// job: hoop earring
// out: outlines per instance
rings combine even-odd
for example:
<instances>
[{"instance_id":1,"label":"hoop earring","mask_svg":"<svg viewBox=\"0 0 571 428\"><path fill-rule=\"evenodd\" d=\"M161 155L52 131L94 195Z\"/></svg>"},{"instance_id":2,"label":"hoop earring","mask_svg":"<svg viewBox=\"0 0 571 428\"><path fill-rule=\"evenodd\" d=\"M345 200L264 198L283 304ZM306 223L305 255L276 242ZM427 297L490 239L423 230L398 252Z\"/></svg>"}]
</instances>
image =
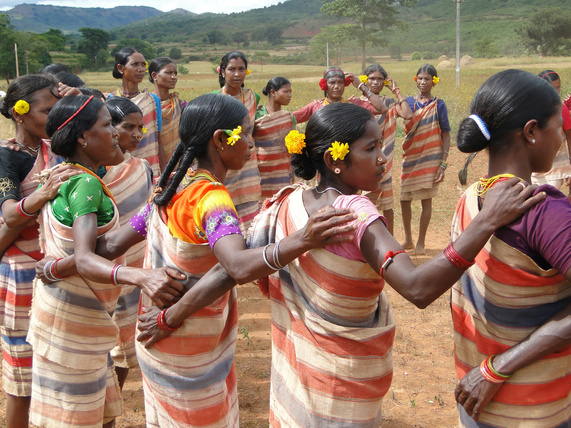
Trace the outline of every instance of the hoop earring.
<instances>
[{"instance_id":1,"label":"hoop earring","mask_svg":"<svg viewBox=\"0 0 571 428\"><path fill-rule=\"evenodd\" d=\"M337 167L334 169L334 173L336 174L340 174L341 170L339 167Z\"/></svg>"}]
</instances>

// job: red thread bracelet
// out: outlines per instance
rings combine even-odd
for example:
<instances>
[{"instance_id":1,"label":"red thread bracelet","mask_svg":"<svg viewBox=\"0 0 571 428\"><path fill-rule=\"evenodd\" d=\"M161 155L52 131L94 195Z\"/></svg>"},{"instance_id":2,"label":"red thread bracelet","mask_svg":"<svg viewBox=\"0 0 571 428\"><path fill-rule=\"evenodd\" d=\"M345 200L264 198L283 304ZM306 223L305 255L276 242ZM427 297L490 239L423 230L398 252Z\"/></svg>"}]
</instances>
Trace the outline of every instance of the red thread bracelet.
<instances>
[{"instance_id":1,"label":"red thread bracelet","mask_svg":"<svg viewBox=\"0 0 571 428\"><path fill-rule=\"evenodd\" d=\"M385 258L383 263L380 269L380 276L383 277L383 270L387 268L393 261L394 256L401 253L405 253L406 252L404 250L396 251L396 252L392 251L387 251L385 254Z\"/></svg>"},{"instance_id":2,"label":"red thread bracelet","mask_svg":"<svg viewBox=\"0 0 571 428\"><path fill-rule=\"evenodd\" d=\"M473 265L476 261L468 261L458 254L454 248L451 242L443 251L444 256L457 268L461 270L466 270Z\"/></svg>"},{"instance_id":3,"label":"red thread bracelet","mask_svg":"<svg viewBox=\"0 0 571 428\"><path fill-rule=\"evenodd\" d=\"M26 199L26 197L25 197L19 201L16 207L17 211L17 212L21 217L25 218L29 218L33 217L38 213L35 213L31 214L25 211L23 207L23 204Z\"/></svg>"}]
</instances>

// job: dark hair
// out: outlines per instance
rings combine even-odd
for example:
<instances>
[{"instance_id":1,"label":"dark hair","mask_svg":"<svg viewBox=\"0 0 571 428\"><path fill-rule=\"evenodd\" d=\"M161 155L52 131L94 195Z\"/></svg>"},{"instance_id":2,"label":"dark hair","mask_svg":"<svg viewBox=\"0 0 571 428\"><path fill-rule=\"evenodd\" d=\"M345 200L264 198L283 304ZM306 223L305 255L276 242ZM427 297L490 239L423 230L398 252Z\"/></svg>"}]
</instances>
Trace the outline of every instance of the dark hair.
<instances>
[{"instance_id":1,"label":"dark hair","mask_svg":"<svg viewBox=\"0 0 571 428\"><path fill-rule=\"evenodd\" d=\"M422 73L427 73L431 75L433 77L437 77L437 71L435 67L433 65L429 64L423 64L418 70L416 74L416 76L417 76Z\"/></svg>"},{"instance_id":2,"label":"dark hair","mask_svg":"<svg viewBox=\"0 0 571 428\"><path fill-rule=\"evenodd\" d=\"M60 63L53 63L48 65L47 65L40 70L39 73L42 74L50 74L55 76L57 74L61 72L71 73L71 71L69 67Z\"/></svg>"},{"instance_id":3,"label":"dark hair","mask_svg":"<svg viewBox=\"0 0 571 428\"><path fill-rule=\"evenodd\" d=\"M112 120L112 125L114 126L124 121L126 116L132 113L142 113L139 107L130 100L123 97L119 97L115 96L105 101L105 105L110 113Z\"/></svg>"},{"instance_id":4,"label":"dark hair","mask_svg":"<svg viewBox=\"0 0 571 428\"><path fill-rule=\"evenodd\" d=\"M326 68L326 69L323 76L323 79L327 80L335 76L340 76L343 80L345 77L345 75L343 71L338 67L334 66L330 66ZM327 97L327 92L328 91L324 90L324 96Z\"/></svg>"},{"instance_id":5,"label":"dark hair","mask_svg":"<svg viewBox=\"0 0 571 428\"><path fill-rule=\"evenodd\" d=\"M289 80L283 77L281 77L277 76L269 80L266 86L263 88L262 93L267 96L269 96L271 91L272 90L277 91L282 87L285 85L291 84Z\"/></svg>"},{"instance_id":6,"label":"dark hair","mask_svg":"<svg viewBox=\"0 0 571 428\"><path fill-rule=\"evenodd\" d=\"M554 81L560 80L560 76L555 71L551 70L544 70L538 74L539 77L551 83L552 82L556 82Z\"/></svg>"},{"instance_id":7,"label":"dark hair","mask_svg":"<svg viewBox=\"0 0 571 428\"><path fill-rule=\"evenodd\" d=\"M84 95L88 95L89 96L94 95L94 97L96 97L101 100L105 99L105 97L102 92L96 89L92 88L82 87L83 88L78 88L80 92Z\"/></svg>"},{"instance_id":8,"label":"dark hair","mask_svg":"<svg viewBox=\"0 0 571 428\"><path fill-rule=\"evenodd\" d=\"M386 71L381 65L377 64L370 64L365 70L363 74L367 76L372 73L377 71L381 73L384 79L386 79L388 75Z\"/></svg>"},{"instance_id":9,"label":"dark hair","mask_svg":"<svg viewBox=\"0 0 571 428\"><path fill-rule=\"evenodd\" d=\"M135 48L131 47L125 47L118 51L115 56L114 67L112 73L113 77L117 79L122 79L123 75L118 71L118 65L125 66L133 53L139 52Z\"/></svg>"},{"instance_id":10,"label":"dark hair","mask_svg":"<svg viewBox=\"0 0 571 428\"><path fill-rule=\"evenodd\" d=\"M159 73L162 69L162 68L171 63L176 65L176 64L171 58L167 57L159 57L154 59L150 62L148 70L149 76L149 81L154 84L154 80L152 77L152 73L154 72Z\"/></svg>"},{"instance_id":11,"label":"dark hair","mask_svg":"<svg viewBox=\"0 0 571 428\"><path fill-rule=\"evenodd\" d=\"M537 120L539 128L543 128L551 117L556 113L557 107L561 105L560 97L550 83L529 72L521 70L510 69L497 73L486 80L476 93L471 103L470 112L480 117L486 126L491 137L490 142L486 139L473 118L466 118L461 122L457 137L457 146L461 152L470 153L489 148L491 152L498 151L505 147L506 142L503 137L510 132L523 128L528 121L533 119Z\"/></svg>"},{"instance_id":12,"label":"dark hair","mask_svg":"<svg viewBox=\"0 0 571 428\"><path fill-rule=\"evenodd\" d=\"M45 88L51 88L53 93L57 95L57 81L50 75L24 75L12 81L6 92L5 97L0 102L0 113L4 116L9 119L15 120L12 114L12 109L18 100L22 100L26 101L30 104L35 101L34 93Z\"/></svg>"},{"instance_id":13,"label":"dark hair","mask_svg":"<svg viewBox=\"0 0 571 428\"><path fill-rule=\"evenodd\" d=\"M222 75L222 73L227 67L230 60L238 58L242 59L244 63L246 68L248 67L248 63L246 57L242 52L236 51L231 51L223 56L220 62L219 71L219 77L218 75L220 87L223 87L225 84L225 79Z\"/></svg>"},{"instance_id":14,"label":"dark hair","mask_svg":"<svg viewBox=\"0 0 571 428\"><path fill-rule=\"evenodd\" d=\"M162 173L157 186L165 190L153 198L155 204L160 206L168 204L195 158L201 158L207 154L209 142L217 129L233 129L240 125L248 114L248 110L240 101L225 95L211 93L200 96L187 104L183 111L180 119L179 130L180 141L167 165ZM177 172L170 178L172 172L178 163Z\"/></svg>"},{"instance_id":15,"label":"dark hair","mask_svg":"<svg viewBox=\"0 0 571 428\"><path fill-rule=\"evenodd\" d=\"M312 115L306 127L305 141L306 145L302 154L292 154L291 162L295 175L306 180L314 178L317 172L324 174L326 168L324 160L324 154L334 141L351 144L360 138L365 133L366 125L372 118L371 113L364 108L350 103L333 103L322 108ZM350 164L350 152L344 160Z\"/></svg>"},{"instance_id":16,"label":"dark hair","mask_svg":"<svg viewBox=\"0 0 571 428\"><path fill-rule=\"evenodd\" d=\"M79 139L85 131L91 129L98 119L99 112L104 105L100 100L95 97L84 106L75 117L59 130L57 129L82 107L90 97L85 95L65 97L58 101L50 112L47 119L46 126L46 133L51 139L51 147L54 154L67 158L74 155L77 145Z\"/></svg>"},{"instance_id":17,"label":"dark hair","mask_svg":"<svg viewBox=\"0 0 571 428\"><path fill-rule=\"evenodd\" d=\"M79 88L85 85L85 82L80 78L74 74L72 73L62 71L56 74L55 73L55 77L58 81L59 82L71 87Z\"/></svg>"}]
</instances>

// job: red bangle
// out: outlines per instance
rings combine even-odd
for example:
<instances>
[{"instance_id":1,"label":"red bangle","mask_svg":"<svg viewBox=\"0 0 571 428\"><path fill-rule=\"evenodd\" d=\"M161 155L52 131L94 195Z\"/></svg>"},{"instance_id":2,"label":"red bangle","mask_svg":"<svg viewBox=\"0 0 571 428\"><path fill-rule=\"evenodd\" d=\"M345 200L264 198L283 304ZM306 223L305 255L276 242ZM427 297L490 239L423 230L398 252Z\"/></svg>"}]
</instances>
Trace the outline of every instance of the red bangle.
<instances>
[{"instance_id":1,"label":"red bangle","mask_svg":"<svg viewBox=\"0 0 571 428\"><path fill-rule=\"evenodd\" d=\"M174 327L170 327L166 322L164 318L165 318L166 309L165 309L158 313L157 318L157 324L160 329L167 332L172 332L178 329L182 324L182 323Z\"/></svg>"},{"instance_id":2,"label":"red bangle","mask_svg":"<svg viewBox=\"0 0 571 428\"><path fill-rule=\"evenodd\" d=\"M55 267L57 262L61 260L62 260L62 258L58 258L51 264L50 269L51 274L56 278L60 280L64 279L64 277L62 277L56 274Z\"/></svg>"},{"instance_id":3,"label":"red bangle","mask_svg":"<svg viewBox=\"0 0 571 428\"><path fill-rule=\"evenodd\" d=\"M117 282L117 272L119 268L123 266L124 265L118 264L116 264L112 269L110 277L111 280L110 283L116 286L120 285Z\"/></svg>"},{"instance_id":4,"label":"red bangle","mask_svg":"<svg viewBox=\"0 0 571 428\"><path fill-rule=\"evenodd\" d=\"M466 270L473 265L476 261L468 261L458 254L454 248L451 242L443 251L444 256L457 268L461 270Z\"/></svg>"},{"instance_id":5,"label":"red bangle","mask_svg":"<svg viewBox=\"0 0 571 428\"><path fill-rule=\"evenodd\" d=\"M26 199L26 197L25 197L19 201L16 207L18 213L21 217L28 218L34 217L37 213L35 213L31 214L25 211L23 207L23 204Z\"/></svg>"},{"instance_id":6,"label":"red bangle","mask_svg":"<svg viewBox=\"0 0 571 428\"><path fill-rule=\"evenodd\" d=\"M404 250L396 251L396 252L390 251L386 252L384 261L380 269L380 276L383 277L383 270L387 268L393 261L394 256L401 253L405 253L406 252Z\"/></svg>"},{"instance_id":7,"label":"red bangle","mask_svg":"<svg viewBox=\"0 0 571 428\"><path fill-rule=\"evenodd\" d=\"M511 375L504 375L499 373L493 368L492 363L493 360L496 354L489 356L480 364L480 371L483 377L488 381L492 383L502 383L506 381Z\"/></svg>"}]
</instances>

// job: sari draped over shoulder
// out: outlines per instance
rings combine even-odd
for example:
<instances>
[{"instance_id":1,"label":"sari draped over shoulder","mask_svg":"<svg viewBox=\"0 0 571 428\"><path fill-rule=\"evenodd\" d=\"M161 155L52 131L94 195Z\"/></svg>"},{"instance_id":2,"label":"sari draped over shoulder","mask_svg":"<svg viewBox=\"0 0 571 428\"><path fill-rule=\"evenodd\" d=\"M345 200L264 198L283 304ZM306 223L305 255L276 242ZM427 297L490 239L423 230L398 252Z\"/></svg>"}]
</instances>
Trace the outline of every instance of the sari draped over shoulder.
<instances>
[{"instance_id":1,"label":"sari draped over shoulder","mask_svg":"<svg viewBox=\"0 0 571 428\"><path fill-rule=\"evenodd\" d=\"M0 265L0 324L14 330L27 330L29 325L29 314L32 298L33 283L36 263L44 257L41 253L38 241L39 234L38 224L35 223L22 231L19 236L7 250L3 256ZM37 189L39 183L37 177L43 170L57 165L57 157L52 153L49 141L43 140L33 168L21 183L20 192L22 198L28 196Z\"/></svg>"},{"instance_id":2,"label":"sari draped over shoulder","mask_svg":"<svg viewBox=\"0 0 571 428\"><path fill-rule=\"evenodd\" d=\"M146 160L135 158L126 152L124 161L120 164L110 168L102 180L112 192L119 212L119 225L123 226L146 204L152 193L153 186L150 166ZM122 367L134 367L138 365L135 348L135 337L138 306L141 289L135 286L123 286L121 292L113 318L119 329L119 338L117 346L111 351L111 355L116 365ZM142 267L147 243L143 241L134 245L125 254L126 265L134 267Z\"/></svg>"},{"instance_id":3,"label":"sari draped over shoulder","mask_svg":"<svg viewBox=\"0 0 571 428\"><path fill-rule=\"evenodd\" d=\"M442 146L441 131L438 118L437 102L439 98L435 97L423 107L414 110L412 119L405 122L406 137L403 143L403 156L401 178L401 192L412 192L424 189L431 189L436 186L434 182L442 157Z\"/></svg>"},{"instance_id":4,"label":"sari draped over shoulder","mask_svg":"<svg viewBox=\"0 0 571 428\"><path fill-rule=\"evenodd\" d=\"M571 301L571 283L554 268L546 270L540 267L528 256L493 235L475 259L475 263L452 288L451 299L452 316L455 333L455 360L458 379L462 378L473 368L478 366L489 355L502 353L523 340ZM542 358L517 372L503 384L492 400L480 412L480 421L476 423L464 413L460 417L462 426L478 427L567 427L571 422L571 345ZM478 201L472 186L463 195L457 207L452 226L452 241L468 226L478 212Z\"/></svg>"},{"instance_id":5,"label":"sari draped over shoulder","mask_svg":"<svg viewBox=\"0 0 571 428\"><path fill-rule=\"evenodd\" d=\"M272 358L270 404L270 426L285 427L329 426L334 427L378 427L381 423L381 405L392 379L392 346L394 338L395 324L388 300L383 292L384 282L368 264L346 259L322 249L316 249L305 253L281 270L259 282L261 290L271 299L272 315ZM249 231L248 247L253 248L279 241L305 225L308 218L302 199L303 186L295 185L284 189L271 201L266 201L264 208Z\"/></svg>"},{"instance_id":6,"label":"sari draped over shoulder","mask_svg":"<svg viewBox=\"0 0 571 428\"><path fill-rule=\"evenodd\" d=\"M294 127L294 118L291 112L280 110L268 114L256 120L254 131L254 137L258 159L258 165L261 178L261 203L267 198L270 198L282 188L292 183L291 162L290 164L291 155L289 154L285 145L285 137Z\"/></svg>"},{"instance_id":7,"label":"sari draped over shoulder","mask_svg":"<svg viewBox=\"0 0 571 428\"><path fill-rule=\"evenodd\" d=\"M135 344L143 377L147 426L158 427L237 427L239 417L235 370L233 360L237 334L237 296L235 286L231 291L185 320L181 327L148 350L139 343ZM172 236L167 225L164 209L153 206L148 228L145 268L156 268L164 266L175 268L187 275L184 285L189 290L217 261L208 243L200 244L185 242ZM149 306L153 303L143 294L140 301L143 306Z\"/></svg>"},{"instance_id":8,"label":"sari draped over shoulder","mask_svg":"<svg viewBox=\"0 0 571 428\"><path fill-rule=\"evenodd\" d=\"M182 102L177 92L173 92L169 97L169 99L161 102L162 112L161 144L163 145L165 154L165 162L169 161L180 140L178 128L179 128L180 118L182 111Z\"/></svg>"},{"instance_id":9,"label":"sari draped over shoulder","mask_svg":"<svg viewBox=\"0 0 571 428\"><path fill-rule=\"evenodd\" d=\"M235 206L239 219L242 233L245 233L259 210L258 206L261 193L260 174L258 167L258 162L255 150L251 151L251 157L240 170L229 170L224 181L224 184L230 193L231 198ZM249 89L243 89L244 99L244 104L248 110L252 125L254 125L257 106L256 94ZM221 87L220 93L223 92Z\"/></svg>"}]
</instances>

